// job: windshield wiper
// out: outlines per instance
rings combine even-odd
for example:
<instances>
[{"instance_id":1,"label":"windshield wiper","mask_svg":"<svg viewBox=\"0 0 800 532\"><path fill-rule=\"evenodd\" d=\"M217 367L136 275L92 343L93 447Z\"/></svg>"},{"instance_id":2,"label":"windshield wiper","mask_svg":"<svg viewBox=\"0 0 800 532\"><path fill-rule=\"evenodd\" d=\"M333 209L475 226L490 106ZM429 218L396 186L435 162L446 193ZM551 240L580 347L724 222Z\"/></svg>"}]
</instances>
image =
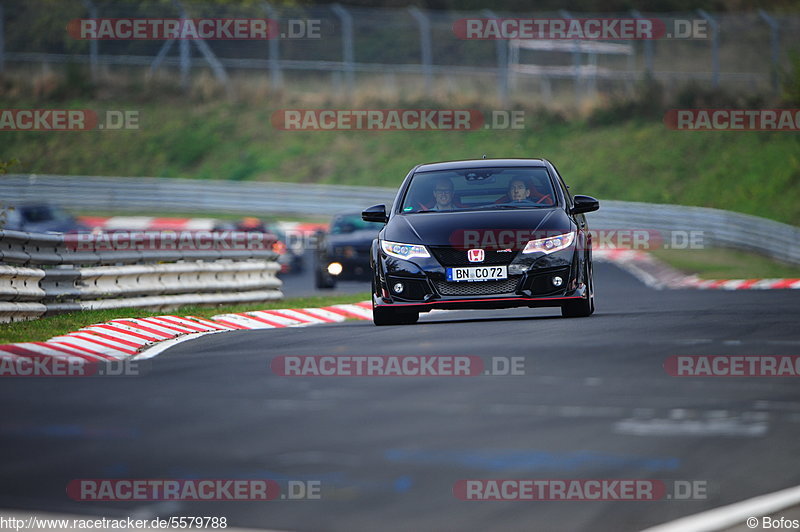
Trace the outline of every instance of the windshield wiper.
<instances>
[{"instance_id":1,"label":"windshield wiper","mask_svg":"<svg viewBox=\"0 0 800 532\"><path fill-rule=\"evenodd\" d=\"M519 206L507 204L495 204L491 205L487 205L478 208L485 210L488 209L496 210L507 209L520 209L527 208L527 205L523 206Z\"/></svg>"}]
</instances>

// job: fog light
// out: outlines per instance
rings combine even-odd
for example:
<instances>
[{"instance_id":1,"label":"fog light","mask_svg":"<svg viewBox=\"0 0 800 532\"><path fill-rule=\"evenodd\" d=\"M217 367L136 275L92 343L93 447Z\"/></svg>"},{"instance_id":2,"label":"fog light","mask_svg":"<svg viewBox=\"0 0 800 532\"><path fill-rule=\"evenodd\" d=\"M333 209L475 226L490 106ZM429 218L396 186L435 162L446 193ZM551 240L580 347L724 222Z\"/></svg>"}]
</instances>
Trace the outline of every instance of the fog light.
<instances>
[{"instance_id":1,"label":"fog light","mask_svg":"<svg viewBox=\"0 0 800 532\"><path fill-rule=\"evenodd\" d=\"M328 265L327 269L328 273L332 275L337 276L342 273L343 269L343 267L340 263L336 262L333 262Z\"/></svg>"},{"instance_id":2,"label":"fog light","mask_svg":"<svg viewBox=\"0 0 800 532\"><path fill-rule=\"evenodd\" d=\"M393 289L394 292L398 294L402 293L404 289L404 285L402 283L398 282L399 283L394 284L392 289Z\"/></svg>"},{"instance_id":3,"label":"fog light","mask_svg":"<svg viewBox=\"0 0 800 532\"><path fill-rule=\"evenodd\" d=\"M562 277L558 276L554 276L552 279L552 284L557 287L561 286L563 284L563 280Z\"/></svg>"}]
</instances>

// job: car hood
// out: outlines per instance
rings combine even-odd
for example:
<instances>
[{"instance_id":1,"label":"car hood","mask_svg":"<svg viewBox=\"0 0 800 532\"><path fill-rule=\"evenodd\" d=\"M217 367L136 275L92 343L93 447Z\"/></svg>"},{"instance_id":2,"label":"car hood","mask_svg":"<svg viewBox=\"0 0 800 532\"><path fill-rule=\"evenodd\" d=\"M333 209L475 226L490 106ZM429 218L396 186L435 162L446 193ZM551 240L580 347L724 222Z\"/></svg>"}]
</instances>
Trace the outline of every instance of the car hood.
<instances>
[{"instance_id":1,"label":"car hood","mask_svg":"<svg viewBox=\"0 0 800 532\"><path fill-rule=\"evenodd\" d=\"M521 231L525 232L540 231L570 231L572 225L570 219L562 209L555 208L533 209L447 212L437 213L431 212L408 215L397 215L387 224L383 238L390 241L438 246L451 245L454 240L454 235L464 231Z\"/></svg>"}]
</instances>

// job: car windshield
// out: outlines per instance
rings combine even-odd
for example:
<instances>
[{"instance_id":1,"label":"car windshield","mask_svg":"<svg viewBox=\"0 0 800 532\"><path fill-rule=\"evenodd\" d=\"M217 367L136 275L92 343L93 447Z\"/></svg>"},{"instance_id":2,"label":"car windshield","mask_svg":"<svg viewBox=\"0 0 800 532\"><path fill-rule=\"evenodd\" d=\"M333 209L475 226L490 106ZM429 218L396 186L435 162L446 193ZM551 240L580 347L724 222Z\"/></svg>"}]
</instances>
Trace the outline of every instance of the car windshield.
<instances>
[{"instance_id":1,"label":"car windshield","mask_svg":"<svg viewBox=\"0 0 800 532\"><path fill-rule=\"evenodd\" d=\"M331 223L330 234L344 234L351 233L358 230L373 230L378 233L383 226L383 224L372 222L367 222L361 219L360 214L354 214L350 215L340 215L335 217Z\"/></svg>"},{"instance_id":2,"label":"car windshield","mask_svg":"<svg viewBox=\"0 0 800 532\"><path fill-rule=\"evenodd\" d=\"M23 218L30 223L37 223L58 220L63 220L68 218L68 215L64 212L57 208L49 205L31 205L29 206L22 206L19 210Z\"/></svg>"},{"instance_id":3,"label":"car windshield","mask_svg":"<svg viewBox=\"0 0 800 532\"><path fill-rule=\"evenodd\" d=\"M555 205L555 197L548 171L543 167L505 167L501 168L481 168L426 172L414 174L401 209L403 213L416 213L446 211L479 210L524 209L551 207Z\"/></svg>"}]
</instances>

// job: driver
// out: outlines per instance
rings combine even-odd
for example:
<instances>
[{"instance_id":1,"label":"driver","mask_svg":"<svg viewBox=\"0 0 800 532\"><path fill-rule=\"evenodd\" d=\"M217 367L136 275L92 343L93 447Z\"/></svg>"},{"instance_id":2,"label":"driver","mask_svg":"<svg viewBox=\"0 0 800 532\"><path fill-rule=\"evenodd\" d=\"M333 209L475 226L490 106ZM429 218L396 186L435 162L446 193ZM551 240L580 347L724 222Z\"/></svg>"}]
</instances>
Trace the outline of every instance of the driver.
<instances>
[{"instance_id":1,"label":"driver","mask_svg":"<svg viewBox=\"0 0 800 532\"><path fill-rule=\"evenodd\" d=\"M510 181L507 194L509 198L509 202L516 203L520 202L533 203L530 199L531 192L527 183L522 178L515 178Z\"/></svg>"},{"instance_id":2,"label":"driver","mask_svg":"<svg viewBox=\"0 0 800 532\"><path fill-rule=\"evenodd\" d=\"M533 187L528 179L523 177L512 178L509 183L507 191L502 197L495 201L495 204L522 203L526 204L553 205L552 197L548 194L543 195Z\"/></svg>"}]
</instances>

